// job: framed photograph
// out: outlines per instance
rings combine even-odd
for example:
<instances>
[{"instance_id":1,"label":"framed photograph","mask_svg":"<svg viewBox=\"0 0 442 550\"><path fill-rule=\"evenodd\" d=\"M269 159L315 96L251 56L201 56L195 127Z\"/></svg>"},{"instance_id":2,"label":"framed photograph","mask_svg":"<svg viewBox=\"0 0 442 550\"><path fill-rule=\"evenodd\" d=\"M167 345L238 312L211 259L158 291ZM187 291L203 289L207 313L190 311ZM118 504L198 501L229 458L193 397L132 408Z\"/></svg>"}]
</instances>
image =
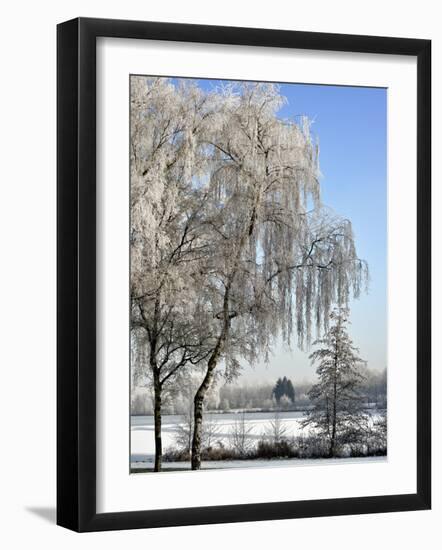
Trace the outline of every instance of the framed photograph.
<instances>
[{"instance_id":1,"label":"framed photograph","mask_svg":"<svg viewBox=\"0 0 442 550\"><path fill-rule=\"evenodd\" d=\"M429 509L431 504L430 259L431 44L428 40L81 18L58 25L58 152L58 241L57 524L79 532Z\"/></svg>"}]
</instances>

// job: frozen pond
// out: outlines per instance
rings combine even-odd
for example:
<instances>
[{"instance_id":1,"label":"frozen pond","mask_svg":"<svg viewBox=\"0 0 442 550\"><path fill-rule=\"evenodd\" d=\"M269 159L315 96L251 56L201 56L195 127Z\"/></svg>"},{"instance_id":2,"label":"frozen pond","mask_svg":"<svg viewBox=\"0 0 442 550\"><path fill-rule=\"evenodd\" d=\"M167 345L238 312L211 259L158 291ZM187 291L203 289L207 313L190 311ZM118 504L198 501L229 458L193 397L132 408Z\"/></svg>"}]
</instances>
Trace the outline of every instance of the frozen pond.
<instances>
[{"instance_id":1,"label":"frozen pond","mask_svg":"<svg viewBox=\"0 0 442 550\"><path fill-rule=\"evenodd\" d=\"M154 416L131 416L131 468L148 468L153 463L154 455ZM211 429L213 433L212 440L214 444L220 443L224 446L229 446L235 426L242 420L243 416L241 412L230 412L228 413L206 413L206 422L212 425ZM257 441L270 431L275 418L275 412L251 412L243 414L246 424L249 438ZM303 429L300 424L304 416L304 412L296 411L280 411L279 420L284 430L284 435L288 438L308 433L308 428ZM164 415L162 419L162 431L163 451L176 446L176 438L179 425L185 422L183 416L173 415ZM237 467L245 467L244 461L214 462L208 461L204 463L204 468ZM171 463L163 462L163 469L185 469L189 467L188 463ZM282 466L282 462L293 462L294 459L278 461ZM254 460L254 466L259 466L258 461Z\"/></svg>"}]
</instances>

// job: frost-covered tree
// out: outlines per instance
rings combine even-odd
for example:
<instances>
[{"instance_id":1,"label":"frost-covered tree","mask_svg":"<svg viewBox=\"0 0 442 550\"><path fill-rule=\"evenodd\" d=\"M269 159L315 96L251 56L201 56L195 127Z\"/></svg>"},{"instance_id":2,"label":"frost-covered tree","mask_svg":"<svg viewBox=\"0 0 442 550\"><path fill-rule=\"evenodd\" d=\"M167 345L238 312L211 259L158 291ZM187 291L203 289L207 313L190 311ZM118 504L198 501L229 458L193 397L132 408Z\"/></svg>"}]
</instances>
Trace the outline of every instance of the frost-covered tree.
<instances>
[{"instance_id":1,"label":"frost-covered tree","mask_svg":"<svg viewBox=\"0 0 442 550\"><path fill-rule=\"evenodd\" d=\"M351 339L348 334L346 326L348 322L348 310L344 308L336 308L330 315L331 325L323 338L314 342L314 346L319 346L310 356L312 363L317 364L318 383L313 386L308 395L313 405L313 409L307 412L302 426L313 426L322 437L327 441L329 457L335 456L339 445L360 432L360 425L365 421L366 416L363 410L361 387L364 377L361 371L361 366L364 362L358 355L358 349L354 347Z\"/></svg>"},{"instance_id":2,"label":"frost-covered tree","mask_svg":"<svg viewBox=\"0 0 442 550\"><path fill-rule=\"evenodd\" d=\"M287 439L288 435L288 430L286 425L281 418L281 415L279 411L275 411L273 418L270 423L267 429L263 435L271 442L273 446L277 446Z\"/></svg>"},{"instance_id":3,"label":"frost-covered tree","mask_svg":"<svg viewBox=\"0 0 442 550\"><path fill-rule=\"evenodd\" d=\"M195 425L192 452L192 469L200 468L201 430L204 399L219 363L223 363L230 374L238 369L240 357L251 363L260 355L266 357L276 337L280 335L290 344L294 332L299 346L310 341L312 325L326 326L330 309L333 303L347 304L351 292L358 297L363 280L367 277L366 265L357 256L350 222L330 215L319 203L318 151L310 135L308 122L303 118L300 123L279 119L277 113L283 101L275 85L258 84L233 84L223 90L223 98L220 102L217 123L212 125L206 138L207 152L213 161L207 179L207 187L210 198L205 213L209 254L203 270L206 278L203 290L208 310L213 312L212 333L213 347L208 359L205 377L195 396Z\"/></svg>"},{"instance_id":4,"label":"frost-covered tree","mask_svg":"<svg viewBox=\"0 0 442 550\"><path fill-rule=\"evenodd\" d=\"M201 376L192 375L190 372L182 371L177 376L174 390L175 398L180 404L181 411L180 420L176 427L174 438L179 450L184 452L190 456L191 451L194 426L194 419L193 402L195 393L200 383ZM214 443L219 430L217 423L205 414L204 417L202 432L202 448L210 448Z\"/></svg>"},{"instance_id":5,"label":"frost-covered tree","mask_svg":"<svg viewBox=\"0 0 442 550\"><path fill-rule=\"evenodd\" d=\"M232 449L235 451L240 458L245 458L249 452L253 449L254 444L253 439L253 435L254 425L248 425L245 412L242 412L239 418L235 420L229 431L229 435Z\"/></svg>"},{"instance_id":6,"label":"frost-covered tree","mask_svg":"<svg viewBox=\"0 0 442 550\"><path fill-rule=\"evenodd\" d=\"M155 471L161 470L161 411L163 390L166 384L170 384L181 369L194 366L204 361L207 352L204 347L205 315L196 291L201 285L197 264L207 245L200 242L197 228L201 225L200 212L205 200L205 191L200 189L196 181L199 176L205 173L205 159L195 152L195 135L203 131L215 109L206 96L196 86L183 86L179 91L166 79L147 79L143 77L132 77L131 84L131 328L137 334L139 349L134 368L151 379L154 393L155 439Z\"/></svg>"}]
</instances>

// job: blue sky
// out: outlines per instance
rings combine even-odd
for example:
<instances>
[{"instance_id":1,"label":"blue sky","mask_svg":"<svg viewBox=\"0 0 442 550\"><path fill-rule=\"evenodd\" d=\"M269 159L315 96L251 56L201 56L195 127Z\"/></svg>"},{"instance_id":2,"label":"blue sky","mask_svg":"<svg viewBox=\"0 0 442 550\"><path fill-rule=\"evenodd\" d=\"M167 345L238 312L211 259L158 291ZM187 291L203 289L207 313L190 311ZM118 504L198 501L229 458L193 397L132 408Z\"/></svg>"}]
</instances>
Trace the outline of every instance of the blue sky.
<instances>
[{"instance_id":1,"label":"blue sky","mask_svg":"<svg viewBox=\"0 0 442 550\"><path fill-rule=\"evenodd\" d=\"M351 304L351 333L362 357L367 360L371 368L381 369L387 366L387 306L386 302L387 282L387 90L382 88L371 88L307 85L281 85L281 93L288 98L288 103L280 112L280 116L289 117L298 114L306 115L313 120L312 130L319 140L322 196L323 202L341 215L350 219L353 226L359 256L367 260L370 268L371 278L369 293ZM308 378L312 370L302 361L302 370ZM290 358L284 357L280 361L285 366Z\"/></svg>"},{"instance_id":2,"label":"blue sky","mask_svg":"<svg viewBox=\"0 0 442 550\"><path fill-rule=\"evenodd\" d=\"M323 203L352 221L359 256L368 261L371 277L369 293L351 304L351 334L363 357L371 368L380 369L386 367L387 341L386 295L387 273L386 259L387 249L387 141L387 90L383 88L372 88L294 84L280 84L280 93L287 98L287 103L278 114L283 118L292 118L299 115L306 115L313 121L312 132L319 139L322 198ZM285 375L298 379L313 377L314 370L310 365L307 354L295 350L291 353L278 346L267 368L262 363L253 369L244 368L243 380L273 379ZM199 80L197 85L206 90L210 89L220 81Z\"/></svg>"}]
</instances>

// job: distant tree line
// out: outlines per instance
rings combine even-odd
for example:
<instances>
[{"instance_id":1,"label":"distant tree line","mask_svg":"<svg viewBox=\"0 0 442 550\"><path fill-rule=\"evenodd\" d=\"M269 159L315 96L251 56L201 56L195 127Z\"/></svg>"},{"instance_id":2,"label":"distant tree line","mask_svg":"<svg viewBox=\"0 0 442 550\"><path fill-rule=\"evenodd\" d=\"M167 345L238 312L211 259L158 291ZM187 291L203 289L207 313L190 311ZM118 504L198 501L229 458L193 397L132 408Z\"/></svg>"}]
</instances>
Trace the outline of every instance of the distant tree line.
<instances>
[{"instance_id":1,"label":"distant tree line","mask_svg":"<svg viewBox=\"0 0 442 550\"><path fill-rule=\"evenodd\" d=\"M207 410L212 411L247 410L272 410L280 408L294 408L298 410L304 410L312 406L308 395L314 383L307 381L296 382L283 377L278 379L273 385L271 382L259 383L255 385L235 383L223 384L213 389L207 401ZM385 409L387 405L387 380L386 369L380 371L364 368L365 378L361 384L364 406L370 408ZM131 411L133 415L153 415L153 396L149 386L142 388L138 388L132 392ZM163 408L165 414L187 414L189 407L189 392L182 386L180 390L166 395L164 399ZM275 389L283 387L283 379L287 379L287 387L293 387L294 402L290 399L291 391L281 393L279 403L275 394Z\"/></svg>"}]
</instances>

